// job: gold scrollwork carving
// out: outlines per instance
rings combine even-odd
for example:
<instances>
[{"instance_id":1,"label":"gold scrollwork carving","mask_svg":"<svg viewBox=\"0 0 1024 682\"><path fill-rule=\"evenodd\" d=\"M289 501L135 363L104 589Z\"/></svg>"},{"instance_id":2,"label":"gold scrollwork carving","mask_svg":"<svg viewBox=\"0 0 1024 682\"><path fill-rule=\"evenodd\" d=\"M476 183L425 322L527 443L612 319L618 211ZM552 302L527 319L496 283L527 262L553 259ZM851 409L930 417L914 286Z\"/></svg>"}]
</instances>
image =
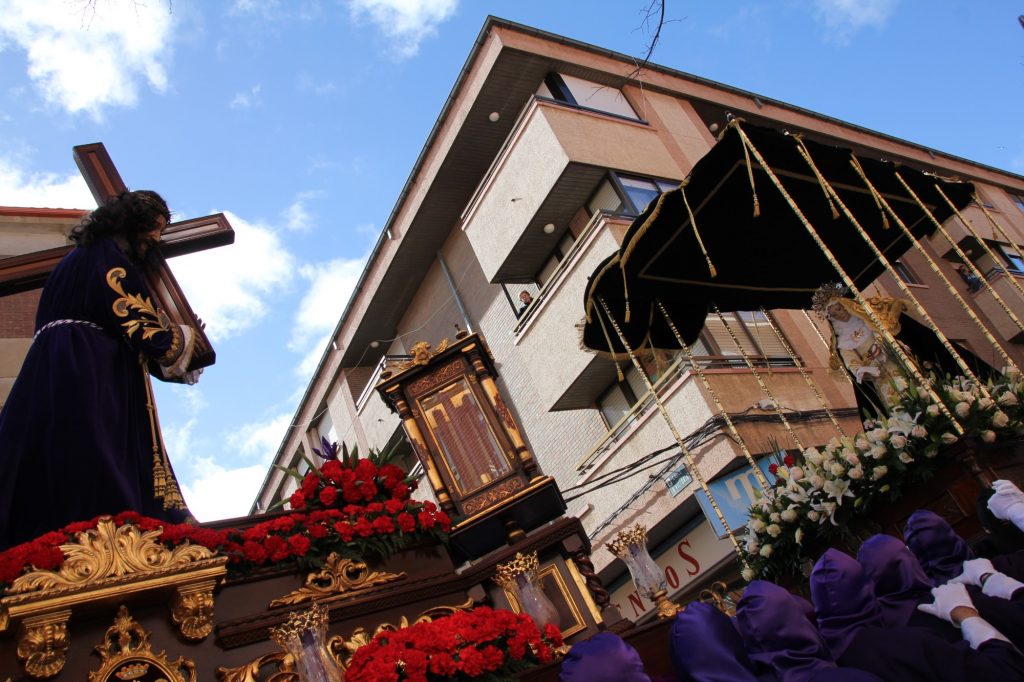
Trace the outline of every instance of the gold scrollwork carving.
<instances>
[{"instance_id":1,"label":"gold scrollwork carving","mask_svg":"<svg viewBox=\"0 0 1024 682\"><path fill-rule=\"evenodd\" d=\"M109 682L138 679L150 674L150 669L155 668L163 679L169 682L196 682L195 664L190 660L180 657L173 661L168 658L165 652L154 653L149 642L150 633L146 632L131 616L126 607L122 604L112 626L107 630L101 643L94 648L103 660L98 670L89 673L88 682Z\"/></svg>"},{"instance_id":2,"label":"gold scrollwork carving","mask_svg":"<svg viewBox=\"0 0 1024 682\"><path fill-rule=\"evenodd\" d=\"M523 481L518 478L513 478L479 495L472 498L463 505L463 512L467 515L475 513L492 505L510 496L525 487Z\"/></svg>"},{"instance_id":3,"label":"gold scrollwork carving","mask_svg":"<svg viewBox=\"0 0 1024 682\"><path fill-rule=\"evenodd\" d=\"M444 366L428 375L410 383L407 390L410 395L419 395L436 387L447 380L457 376L465 374L463 362L457 360Z\"/></svg>"},{"instance_id":4,"label":"gold scrollwork carving","mask_svg":"<svg viewBox=\"0 0 1024 682\"><path fill-rule=\"evenodd\" d=\"M65 558L58 571L36 570L17 578L6 592L7 596L46 591L50 593L96 584L111 578L117 578L134 574L181 568L206 559L215 558L215 553L204 547L187 543L170 550L159 542L160 529L143 532L134 525L128 524L116 527L112 519L107 518L100 521L95 529L79 533L76 542L60 545Z\"/></svg>"},{"instance_id":5,"label":"gold scrollwork carving","mask_svg":"<svg viewBox=\"0 0 1024 682\"><path fill-rule=\"evenodd\" d=\"M335 663L343 670L347 669L356 650L370 642L374 636L384 631L394 631L410 625L433 620L471 609L474 605L474 599L470 598L460 605L443 605L431 608L421 613L411 623L404 615L397 624L382 623L371 631L361 627L355 629L349 639L336 634L327 640L328 651ZM278 652L262 656L245 665L234 668L220 667L217 671L217 677L220 682L298 682L299 677L296 671L294 658L289 654ZM271 666L267 677L261 676L261 668Z\"/></svg>"},{"instance_id":6,"label":"gold scrollwork carving","mask_svg":"<svg viewBox=\"0 0 1024 682\"><path fill-rule=\"evenodd\" d=\"M178 587L171 601L171 611L172 619L182 636L189 641L201 641L211 633L213 629L214 602L213 593L216 581L210 580L198 584Z\"/></svg>"},{"instance_id":7,"label":"gold scrollwork carving","mask_svg":"<svg viewBox=\"0 0 1024 682\"><path fill-rule=\"evenodd\" d=\"M421 341L414 344L410 349L411 359L399 365L398 370L400 372L415 366L423 366L428 364L432 358L446 350L450 344L449 338L444 338L435 350L431 350L431 344L425 341Z\"/></svg>"},{"instance_id":8,"label":"gold scrollwork carving","mask_svg":"<svg viewBox=\"0 0 1024 682\"><path fill-rule=\"evenodd\" d=\"M332 552L328 557L323 568L308 575L302 587L282 597L270 602L269 607L289 606L313 600L334 597L347 593L365 590L405 578L407 573L391 573L383 571L373 571L363 562L343 558L337 553Z\"/></svg>"},{"instance_id":9,"label":"gold scrollwork carving","mask_svg":"<svg viewBox=\"0 0 1024 682\"><path fill-rule=\"evenodd\" d=\"M56 675L64 668L69 643L67 629L67 622L71 614L70 610L65 610L27 619L21 624L16 654L28 676L35 679L45 679Z\"/></svg>"}]
</instances>

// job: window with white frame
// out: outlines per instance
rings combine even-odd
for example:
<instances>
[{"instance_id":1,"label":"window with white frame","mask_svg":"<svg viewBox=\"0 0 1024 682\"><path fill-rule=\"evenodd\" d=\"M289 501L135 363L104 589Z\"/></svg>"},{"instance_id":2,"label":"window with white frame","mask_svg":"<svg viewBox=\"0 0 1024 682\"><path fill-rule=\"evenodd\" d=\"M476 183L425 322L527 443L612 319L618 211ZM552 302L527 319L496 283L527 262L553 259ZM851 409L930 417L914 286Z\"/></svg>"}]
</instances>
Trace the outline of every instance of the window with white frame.
<instances>
[{"instance_id":1,"label":"window with white frame","mask_svg":"<svg viewBox=\"0 0 1024 682\"><path fill-rule=\"evenodd\" d=\"M711 313L706 317L704 334L706 341L710 341L716 355L737 356L744 354L752 358L788 358L789 354L783 343L773 329L765 313L758 311L741 311L722 314L722 320L716 313Z\"/></svg>"},{"instance_id":2,"label":"window with white frame","mask_svg":"<svg viewBox=\"0 0 1024 682\"><path fill-rule=\"evenodd\" d=\"M591 215L601 211L630 216L638 215L663 192L676 188L679 183L674 181L610 172L607 178L601 183L588 202L587 208Z\"/></svg>"},{"instance_id":3,"label":"window with white frame","mask_svg":"<svg viewBox=\"0 0 1024 682\"><path fill-rule=\"evenodd\" d=\"M537 95L575 106L611 114L634 120L640 119L619 89L564 74L551 72L545 78L536 92Z\"/></svg>"}]
</instances>

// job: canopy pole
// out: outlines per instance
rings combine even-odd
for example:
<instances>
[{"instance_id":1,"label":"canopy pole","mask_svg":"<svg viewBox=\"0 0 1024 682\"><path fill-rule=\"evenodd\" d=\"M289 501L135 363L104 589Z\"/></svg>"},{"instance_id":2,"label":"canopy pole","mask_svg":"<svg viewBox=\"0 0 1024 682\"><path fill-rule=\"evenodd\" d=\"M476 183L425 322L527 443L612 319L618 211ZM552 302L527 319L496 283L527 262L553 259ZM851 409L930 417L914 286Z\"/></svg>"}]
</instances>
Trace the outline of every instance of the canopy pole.
<instances>
[{"instance_id":1,"label":"canopy pole","mask_svg":"<svg viewBox=\"0 0 1024 682\"><path fill-rule=\"evenodd\" d=\"M932 271L937 275L960 306L968 315L992 346L1002 355L1008 366L1015 367L1015 363L999 342L995 338L985 324L969 306L938 266L922 244L915 238L902 220L885 199L878 192L856 160L856 157L851 154L851 164L871 192L875 194L903 232L909 238L916 249L922 255ZM948 342L935 326L934 322L930 322L935 329L945 346ZM959 354L955 354L954 358L959 358ZM929 211L925 210L926 214L931 215ZM903 283L898 277L897 282Z\"/></svg>"},{"instance_id":2,"label":"canopy pole","mask_svg":"<svg viewBox=\"0 0 1024 682\"><path fill-rule=\"evenodd\" d=\"M879 248L839 196L832 185L823 177L802 141L795 137L799 153L822 184L837 203L843 213L862 239L869 247L877 258L894 277L897 286L913 305L917 311L931 328L943 346L952 356L966 376L976 383L985 397L990 397L983 385L931 316L902 279L895 272L889 259ZM917 243L898 216L893 216L908 238ZM873 195L878 193L871 187ZM866 175L860 175L867 182ZM877 200L885 201L879 196Z\"/></svg>"},{"instance_id":3,"label":"canopy pole","mask_svg":"<svg viewBox=\"0 0 1024 682\"><path fill-rule=\"evenodd\" d=\"M969 268L973 274L983 282L993 297L1019 329L1024 330L1024 324L1012 311L974 262L967 256L953 239L951 234L933 217L931 218L934 223L959 256ZM968 232L982 247L987 255L998 264L999 260L985 241L965 218L938 185L934 187L954 212L958 219ZM1024 299L1024 290L1014 276L1008 276L1009 282ZM912 191L902 177L897 173L897 177L908 191L923 208L923 205L918 197Z\"/></svg>"},{"instance_id":4,"label":"canopy pole","mask_svg":"<svg viewBox=\"0 0 1024 682\"><path fill-rule=\"evenodd\" d=\"M704 387L712 399L720 415L723 419L729 431L739 446L746 460L752 468L757 479L763 490L770 491L771 487L746 444L744 439L736 428L730 416L703 370L693 355L691 350L682 337L660 300L656 300L656 304L682 350L685 354L693 370L701 380Z\"/></svg>"},{"instance_id":5,"label":"canopy pole","mask_svg":"<svg viewBox=\"0 0 1024 682\"><path fill-rule=\"evenodd\" d=\"M979 206L993 228L993 236L997 233L1010 245L1017 256L1024 259L1024 254L1014 239L1009 236L1001 225L995 219L987 209L976 193L973 197L974 200Z\"/></svg>"},{"instance_id":6,"label":"canopy pole","mask_svg":"<svg viewBox=\"0 0 1024 682\"><path fill-rule=\"evenodd\" d=\"M684 457L688 468L708 498L710 504L723 528L729 537L741 563L745 568L749 568L742 550L724 515L721 511L713 494L700 471L690 450L686 445L657 392L625 337L603 298L599 296L598 300L631 360L644 382L646 388L652 396L661 415L671 432Z\"/></svg>"},{"instance_id":7,"label":"canopy pole","mask_svg":"<svg viewBox=\"0 0 1024 682\"><path fill-rule=\"evenodd\" d=\"M787 191L765 160L735 120L729 124L735 126L744 146L748 147L770 179L830 263L853 294L856 301L862 306L869 318L919 385L926 390L939 409L950 422L957 435L962 436L965 432L963 427L936 393L928 381L920 372L913 361L908 357L894 337L885 327L852 279L838 261Z\"/></svg>"},{"instance_id":8,"label":"canopy pole","mask_svg":"<svg viewBox=\"0 0 1024 682\"><path fill-rule=\"evenodd\" d=\"M770 400L779 419L801 452L805 449L799 438L786 418L781 405L777 400L772 392L766 384L737 337L727 322L718 307L714 304L713 309L739 351L747 367L755 378L765 396Z\"/></svg>"},{"instance_id":9,"label":"canopy pole","mask_svg":"<svg viewBox=\"0 0 1024 682\"><path fill-rule=\"evenodd\" d=\"M847 435L824 398L824 397L812 376L807 373L804 365L767 311L761 308L761 312L765 317L779 341L782 344L808 386L814 393L817 399L838 432L842 437L846 437Z\"/></svg>"}]
</instances>

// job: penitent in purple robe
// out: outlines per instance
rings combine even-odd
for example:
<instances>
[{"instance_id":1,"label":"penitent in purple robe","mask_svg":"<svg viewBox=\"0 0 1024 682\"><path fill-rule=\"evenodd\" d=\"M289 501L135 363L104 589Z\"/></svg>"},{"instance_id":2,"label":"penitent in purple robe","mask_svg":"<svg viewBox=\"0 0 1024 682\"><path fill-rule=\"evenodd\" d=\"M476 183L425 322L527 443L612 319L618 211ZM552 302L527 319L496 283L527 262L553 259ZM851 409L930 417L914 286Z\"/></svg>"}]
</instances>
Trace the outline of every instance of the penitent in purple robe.
<instances>
[{"instance_id":1,"label":"penitent in purple robe","mask_svg":"<svg viewBox=\"0 0 1024 682\"><path fill-rule=\"evenodd\" d=\"M172 476L167 481L160 467L166 460L155 412L146 406L152 402L148 372L173 363L182 350L182 331L154 307L141 273L112 238L102 238L89 245L75 248L53 270L42 292L36 319L36 335L0 417L0 549L24 542L69 523L129 510L172 521L183 521L187 514ZM168 494L160 498L154 482L155 469Z\"/></svg>"},{"instance_id":2,"label":"penitent in purple robe","mask_svg":"<svg viewBox=\"0 0 1024 682\"><path fill-rule=\"evenodd\" d=\"M943 640L926 629L913 627L884 627L869 579L857 561L841 552L830 548L819 560L811 574L811 590L822 633L841 666L856 668L895 682L972 682L980 680L1024 680L1024 658L1007 642L992 640L982 643L976 651L963 641L954 644Z\"/></svg>"},{"instance_id":3,"label":"penitent in purple robe","mask_svg":"<svg viewBox=\"0 0 1024 682\"><path fill-rule=\"evenodd\" d=\"M560 666L559 682L652 682L645 671L643 663L637 651L616 634L607 632L602 632L573 645Z\"/></svg>"},{"instance_id":4,"label":"penitent in purple robe","mask_svg":"<svg viewBox=\"0 0 1024 682\"><path fill-rule=\"evenodd\" d=\"M945 584L948 580L961 574L963 562L975 558L974 553L967 544L944 519L929 510L918 510L909 517L904 532L906 542L935 586Z\"/></svg>"},{"instance_id":5,"label":"penitent in purple robe","mask_svg":"<svg viewBox=\"0 0 1024 682\"><path fill-rule=\"evenodd\" d=\"M731 619L713 606L702 602L692 602L675 619L670 632L669 649L674 666L681 679L690 682L765 682L776 679L773 674L755 674L753 665L744 648L743 641Z\"/></svg>"},{"instance_id":6,"label":"penitent in purple robe","mask_svg":"<svg viewBox=\"0 0 1024 682\"><path fill-rule=\"evenodd\" d=\"M912 626L925 628L947 641L957 642L962 639L959 631L948 622L916 609L919 604L932 602L932 583L914 555L904 543L890 535L876 535L867 539L858 550L857 559L872 582L884 625L888 627Z\"/></svg>"},{"instance_id":7,"label":"penitent in purple robe","mask_svg":"<svg viewBox=\"0 0 1024 682\"><path fill-rule=\"evenodd\" d=\"M769 673L780 682L878 682L879 677L860 670L839 668L834 660L822 635L806 616L803 605L784 589L772 583L754 580L745 590L737 608L736 624L750 658L760 673Z\"/></svg>"}]
</instances>

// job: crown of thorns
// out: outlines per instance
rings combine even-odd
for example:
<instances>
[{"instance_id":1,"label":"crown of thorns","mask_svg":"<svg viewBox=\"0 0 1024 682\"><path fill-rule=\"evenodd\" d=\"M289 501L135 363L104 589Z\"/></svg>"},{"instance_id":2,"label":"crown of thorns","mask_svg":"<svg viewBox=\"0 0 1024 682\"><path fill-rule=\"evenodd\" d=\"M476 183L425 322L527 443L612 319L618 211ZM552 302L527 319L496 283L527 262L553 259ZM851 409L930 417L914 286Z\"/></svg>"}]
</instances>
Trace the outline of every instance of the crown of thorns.
<instances>
[{"instance_id":1,"label":"crown of thorns","mask_svg":"<svg viewBox=\"0 0 1024 682\"><path fill-rule=\"evenodd\" d=\"M825 283L814 292L812 299L812 308L817 314L823 318L827 316L827 309L831 303L837 299L842 298L847 292L847 288L842 284L838 282Z\"/></svg>"}]
</instances>

